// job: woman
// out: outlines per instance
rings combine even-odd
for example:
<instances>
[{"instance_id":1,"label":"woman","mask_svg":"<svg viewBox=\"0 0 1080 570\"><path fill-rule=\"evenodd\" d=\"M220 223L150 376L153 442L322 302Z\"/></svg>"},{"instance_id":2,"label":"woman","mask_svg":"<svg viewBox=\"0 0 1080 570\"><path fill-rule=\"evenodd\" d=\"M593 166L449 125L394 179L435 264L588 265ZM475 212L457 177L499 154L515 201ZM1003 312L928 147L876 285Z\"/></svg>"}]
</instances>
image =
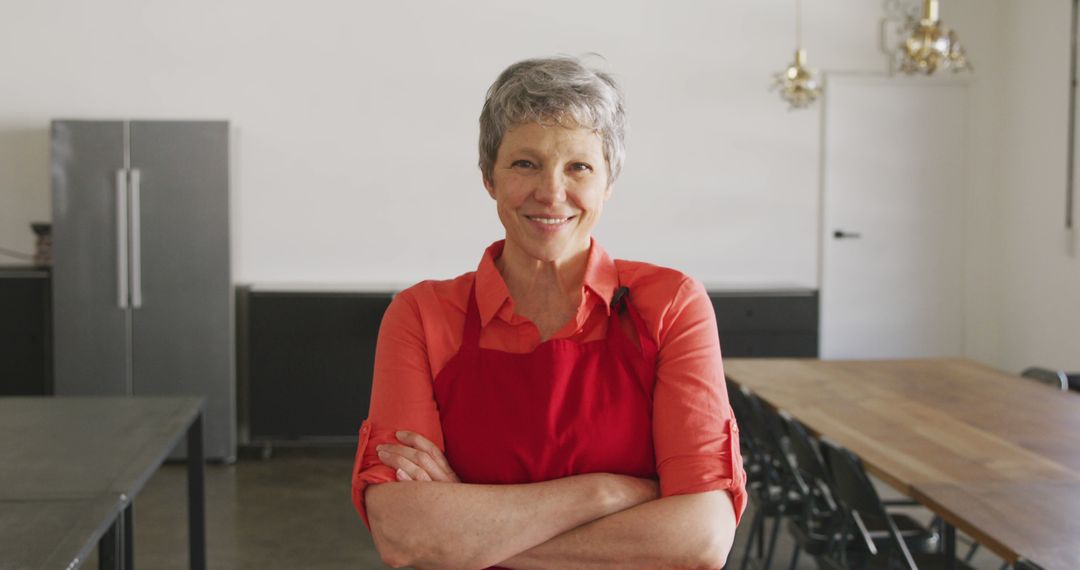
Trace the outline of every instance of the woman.
<instances>
[{"instance_id":1,"label":"woman","mask_svg":"<svg viewBox=\"0 0 1080 570\"><path fill-rule=\"evenodd\" d=\"M378 341L370 415L362 425L353 480L353 499L384 560L392 566L479 568L497 565L509 568L718 568L723 565L746 500L737 431L727 399L714 314L702 284L676 271L639 262L614 260L590 237L623 163L625 121L622 98L612 79L569 58L526 60L508 67L489 89L480 120L480 166L484 187L495 202L506 236L486 250L476 271L445 281L424 281L397 295L383 318Z\"/></svg>"}]
</instances>

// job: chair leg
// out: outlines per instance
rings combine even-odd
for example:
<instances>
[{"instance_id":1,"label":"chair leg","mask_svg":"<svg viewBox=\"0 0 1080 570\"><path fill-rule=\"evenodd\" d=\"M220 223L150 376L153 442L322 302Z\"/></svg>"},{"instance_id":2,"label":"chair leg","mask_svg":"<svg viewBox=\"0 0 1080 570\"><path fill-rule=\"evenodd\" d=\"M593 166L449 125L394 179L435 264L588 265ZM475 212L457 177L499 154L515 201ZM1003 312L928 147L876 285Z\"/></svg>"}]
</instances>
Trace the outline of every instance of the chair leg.
<instances>
[{"instance_id":1,"label":"chair leg","mask_svg":"<svg viewBox=\"0 0 1080 570\"><path fill-rule=\"evenodd\" d=\"M759 559L764 559L764 536L765 526L767 522L765 514L759 519L759 527L757 535L757 555Z\"/></svg>"},{"instance_id":2,"label":"chair leg","mask_svg":"<svg viewBox=\"0 0 1080 570\"><path fill-rule=\"evenodd\" d=\"M740 565L740 570L746 570L750 559L751 553L755 543L755 537L758 533L760 524L763 514L759 508L754 514L750 526L750 534L747 540L743 559Z\"/></svg>"},{"instance_id":3,"label":"chair leg","mask_svg":"<svg viewBox=\"0 0 1080 570\"><path fill-rule=\"evenodd\" d=\"M794 570L796 569L801 550L800 544L796 544L794 548L791 560L789 566L789 570Z\"/></svg>"},{"instance_id":4,"label":"chair leg","mask_svg":"<svg viewBox=\"0 0 1080 570\"><path fill-rule=\"evenodd\" d=\"M973 542L963 560L966 563L970 563L979 547L979 543Z\"/></svg>"},{"instance_id":5,"label":"chair leg","mask_svg":"<svg viewBox=\"0 0 1080 570\"><path fill-rule=\"evenodd\" d=\"M766 556L765 555L763 570L770 570L771 566L771 562L774 554L777 540L780 533L780 527L783 517L778 512L776 516L775 516Z\"/></svg>"}]
</instances>

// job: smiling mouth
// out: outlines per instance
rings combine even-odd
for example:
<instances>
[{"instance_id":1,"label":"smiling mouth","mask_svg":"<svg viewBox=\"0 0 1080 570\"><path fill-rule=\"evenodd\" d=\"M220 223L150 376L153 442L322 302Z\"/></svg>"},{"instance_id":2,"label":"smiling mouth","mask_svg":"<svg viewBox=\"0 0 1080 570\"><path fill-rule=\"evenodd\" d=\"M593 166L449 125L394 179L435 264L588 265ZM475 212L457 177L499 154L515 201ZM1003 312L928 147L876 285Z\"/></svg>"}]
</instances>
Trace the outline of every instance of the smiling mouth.
<instances>
[{"instance_id":1,"label":"smiling mouth","mask_svg":"<svg viewBox=\"0 0 1080 570\"><path fill-rule=\"evenodd\" d=\"M557 225L568 222L577 216L557 217L527 216L527 214L526 218L532 221L547 225Z\"/></svg>"}]
</instances>

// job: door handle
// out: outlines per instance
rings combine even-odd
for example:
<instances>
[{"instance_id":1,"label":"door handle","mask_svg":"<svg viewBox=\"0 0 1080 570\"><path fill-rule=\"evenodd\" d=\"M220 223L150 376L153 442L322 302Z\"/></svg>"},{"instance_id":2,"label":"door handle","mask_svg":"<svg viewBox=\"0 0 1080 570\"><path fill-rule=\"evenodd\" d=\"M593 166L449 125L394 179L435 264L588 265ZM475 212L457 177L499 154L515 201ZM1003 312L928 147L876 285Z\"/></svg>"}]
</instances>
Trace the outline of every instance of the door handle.
<instances>
[{"instance_id":1,"label":"door handle","mask_svg":"<svg viewBox=\"0 0 1080 570\"><path fill-rule=\"evenodd\" d=\"M131 307L140 308L142 304L141 255L141 208L140 204L141 192L141 173L139 169L130 169L131 202L130 206L131 234Z\"/></svg>"},{"instance_id":2,"label":"door handle","mask_svg":"<svg viewBox=\"0 0 1080 570\"><path fill-rule=\"evenodd\" d=\"M128 302L128 233L127 229L128 219L128 193L127 170L121 169L116 171L115 182L116 204L117 271L117 304L120 309L126 309Z\"/></svg>"},{"instance_id":3,"label":"door handle","mask_svg":"<svg viewBox=\"0 0 1080 570\"><path fill-rule=\"evenodd\" d=\"M835 230L833 233L833 237L836 239L857 239L861 237L861 234L857 232L846 232L842 230Z\"/></svg>"}]
</instances>

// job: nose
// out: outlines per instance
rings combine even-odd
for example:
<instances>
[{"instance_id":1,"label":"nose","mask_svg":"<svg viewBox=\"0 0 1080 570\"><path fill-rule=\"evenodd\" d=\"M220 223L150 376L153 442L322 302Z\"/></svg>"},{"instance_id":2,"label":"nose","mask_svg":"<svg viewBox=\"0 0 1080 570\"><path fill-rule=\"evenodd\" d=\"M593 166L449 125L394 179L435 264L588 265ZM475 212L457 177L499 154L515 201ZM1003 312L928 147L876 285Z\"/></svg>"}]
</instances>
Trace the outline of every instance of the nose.
<instances>
[{"instance_id":1,"label":"nose","mask_svg":"<svg viewBox=\"0 0 1080 570\"><path fill-rule=\"evenodd\" d=\"M566 186L567 182L564 174L556 169L545 170L539 178L534 194L534 198L539 202L546 204L555 204L566 200Z\"/></svg>"}]
</instances>

